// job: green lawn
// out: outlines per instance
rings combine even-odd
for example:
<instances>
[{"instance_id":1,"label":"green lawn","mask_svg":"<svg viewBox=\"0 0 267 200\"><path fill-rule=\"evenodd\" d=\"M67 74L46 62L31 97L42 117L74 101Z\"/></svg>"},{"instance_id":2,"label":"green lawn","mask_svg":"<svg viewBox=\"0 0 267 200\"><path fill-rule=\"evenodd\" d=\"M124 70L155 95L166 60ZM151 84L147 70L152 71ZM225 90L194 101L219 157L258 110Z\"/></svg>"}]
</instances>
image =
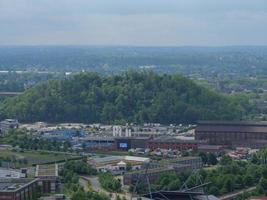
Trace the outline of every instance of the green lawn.
<instances>
[{"instance_id":1,"label":"green lawn","mask_svg":"<svg viewBox=\"0 0 267 200\"><path fill-rule=\"evenodd\" d=\"M40 164L50 162L54 162L63 160L68 159L74 158L73 156L60 153L53 153L28 151L22 152L17 152L9 150L0 150L0 159L2 160L6 160L6 158L9 158L11 160L12 164L12 166L19 167L24 167L31 166L34 164Z\"/></svg>"}]
</instances>

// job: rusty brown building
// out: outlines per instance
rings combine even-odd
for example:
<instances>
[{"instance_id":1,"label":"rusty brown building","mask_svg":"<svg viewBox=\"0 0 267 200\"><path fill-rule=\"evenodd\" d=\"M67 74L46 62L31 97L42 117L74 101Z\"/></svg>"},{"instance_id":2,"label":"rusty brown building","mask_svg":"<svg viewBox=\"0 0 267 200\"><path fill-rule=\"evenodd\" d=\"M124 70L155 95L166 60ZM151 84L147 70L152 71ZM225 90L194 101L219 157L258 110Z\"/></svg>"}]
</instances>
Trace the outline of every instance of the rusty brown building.
<instances>
[{"instance_id":1,"label":"rusty brown building","mask_svg":"<svg viewBox=\"0 0 267 200\"><path fill-rule=\"evenodd\" d=\"M147 147L152 150L159 149L164 149L181 150L179 151L186 150L190 150L188 149L196 150L198 147L199 141L193 140L184 140L178 139L171 137L159 137L161 138L152 139L147 142Z\"/></svg>"},{"instance_id":2,"label":"rusty brown building","mask_svg":"<svg viewBox=\"0 0 267 200\"><path fill-rule=\"evenodd\" d=\"M262 148L267 147L267 122L246 122L242 121L238 122L220 121L203 121L198 123L195 132L195 139L207 142L208 144L215 145L220 145L236 147L241 147Z\"/></svg>"}]
</instances>

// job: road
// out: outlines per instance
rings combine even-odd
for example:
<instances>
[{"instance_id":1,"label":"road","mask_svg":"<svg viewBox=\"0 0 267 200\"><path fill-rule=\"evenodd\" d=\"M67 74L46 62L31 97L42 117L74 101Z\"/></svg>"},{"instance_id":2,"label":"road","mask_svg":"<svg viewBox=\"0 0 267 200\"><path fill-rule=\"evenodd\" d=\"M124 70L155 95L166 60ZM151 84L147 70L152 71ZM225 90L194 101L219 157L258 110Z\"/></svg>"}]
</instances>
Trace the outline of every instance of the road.
<instances>
[{"instance_id":1,"label":"road","mask_svg":"<svg viewBox=\"0 0 267 200\"><path fill-rule=\"evenodd\" d=\"M98 177L93 176L87 177L89 176L83 176L79 178L83 180L83 182L79 184L82 186L83 186L82 183L83 185L85 181L86 182L86 186L88 189L87 185L88 187L87 183L90 182L92 187L94 191L103 191L100 184L98 180Z\"/></svg>"},{"instance_id":2,"label":"road","mask_svg":"<svg viewBox=\"0 0 267 200\"><path fill-rule=\"evenodd\" d=\"M239 191L232 193L227 194L220 197L219 199L222 200L229 200L233 199L238 196L243 194L244 192L248 192L252 191L256 189L255 185L254 187L252 187Z\"/></svg>"},{"instance_id":3,"label":"road","mask_svg":"<svg viewBox=\"0 0 267 200\"><path fill-rule=\"evenodd\" d=\"M89 191L88 182L88 181L81 177L79 179L79 183L81 187L83 187L85 191Z\"/></svg>"},{"instance_id":4,"label":"road","mask_svg":"<svg viewBox=\"0 0 267 200\"><path fill-rule=\"evenodd\" d=\"M124 196L125 196L127 200L129 200L131 199L131 195L129 193L121 194L112 193L108 192L102 188L101 187L101 186L98 180L98 177L94 176L83 176L79 178L79 183L83 188L84 186L84 188L87 192L89 188L88 187L88 182L90 182L92 187L94 191L106 193L107 195L111 195L109 194L113 195L111 196L111 200L115 200L117 195Z\"/></svg>"}]
</instances>

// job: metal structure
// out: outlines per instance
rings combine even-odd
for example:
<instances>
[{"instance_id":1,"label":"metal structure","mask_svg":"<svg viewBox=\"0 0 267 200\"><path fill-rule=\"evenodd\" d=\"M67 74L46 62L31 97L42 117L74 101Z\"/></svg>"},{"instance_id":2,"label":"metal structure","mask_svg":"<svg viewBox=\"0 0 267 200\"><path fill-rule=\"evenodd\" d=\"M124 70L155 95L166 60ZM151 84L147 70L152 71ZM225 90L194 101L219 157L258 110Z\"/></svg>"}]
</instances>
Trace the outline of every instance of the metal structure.
<instances>
[{"instance_id":1,"label":"metal structure","mask_svg":"<svg viewBox=\"0 0 267 200\"><path fill-rule=\"evenodd\" d=\"M209 200L209 196L205 193L203 188L208 185L210 184L210 182L206 183L203 183L201 175L199 174L199 170L194 170L187 179L182 185L178 191L158 191L152 192L148 174L147 173L151 163L147 163L145 167L145 175L144 181L145 179L148 189L148 193L146 194L141 194L137 195L137 199L141 199L143 197L159 200L172 200L175 195L179 196L183 196L189 197L190 200L193 200L193 196L199 195L204 196L206 200ZM141 178L141 174L140 173L134 185L134 189L133 190L131 199L133 200L133 195L136 194L136 191ZM190 181L192 177L195 177L195 186L190 188L188 186L188 182Z\"/></svg>"}]
</instances>

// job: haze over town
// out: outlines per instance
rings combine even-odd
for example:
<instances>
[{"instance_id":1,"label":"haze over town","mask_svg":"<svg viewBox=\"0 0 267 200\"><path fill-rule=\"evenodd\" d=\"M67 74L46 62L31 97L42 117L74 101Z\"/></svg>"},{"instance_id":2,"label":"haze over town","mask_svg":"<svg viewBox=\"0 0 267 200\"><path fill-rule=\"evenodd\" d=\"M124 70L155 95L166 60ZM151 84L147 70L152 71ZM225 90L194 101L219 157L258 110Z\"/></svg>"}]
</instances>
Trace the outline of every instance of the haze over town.
<instances>
[{"instance_id":1,"label":"haze over town","mask_svg":"<svg viewBox=\"0 0 267 200\"><path fill-rule=\"evenodd\" d=\"M131 0L0 0L0 200L207 200L267 200L267 9L267 0L259 0Z\"/></svg>"}]
</instances>

